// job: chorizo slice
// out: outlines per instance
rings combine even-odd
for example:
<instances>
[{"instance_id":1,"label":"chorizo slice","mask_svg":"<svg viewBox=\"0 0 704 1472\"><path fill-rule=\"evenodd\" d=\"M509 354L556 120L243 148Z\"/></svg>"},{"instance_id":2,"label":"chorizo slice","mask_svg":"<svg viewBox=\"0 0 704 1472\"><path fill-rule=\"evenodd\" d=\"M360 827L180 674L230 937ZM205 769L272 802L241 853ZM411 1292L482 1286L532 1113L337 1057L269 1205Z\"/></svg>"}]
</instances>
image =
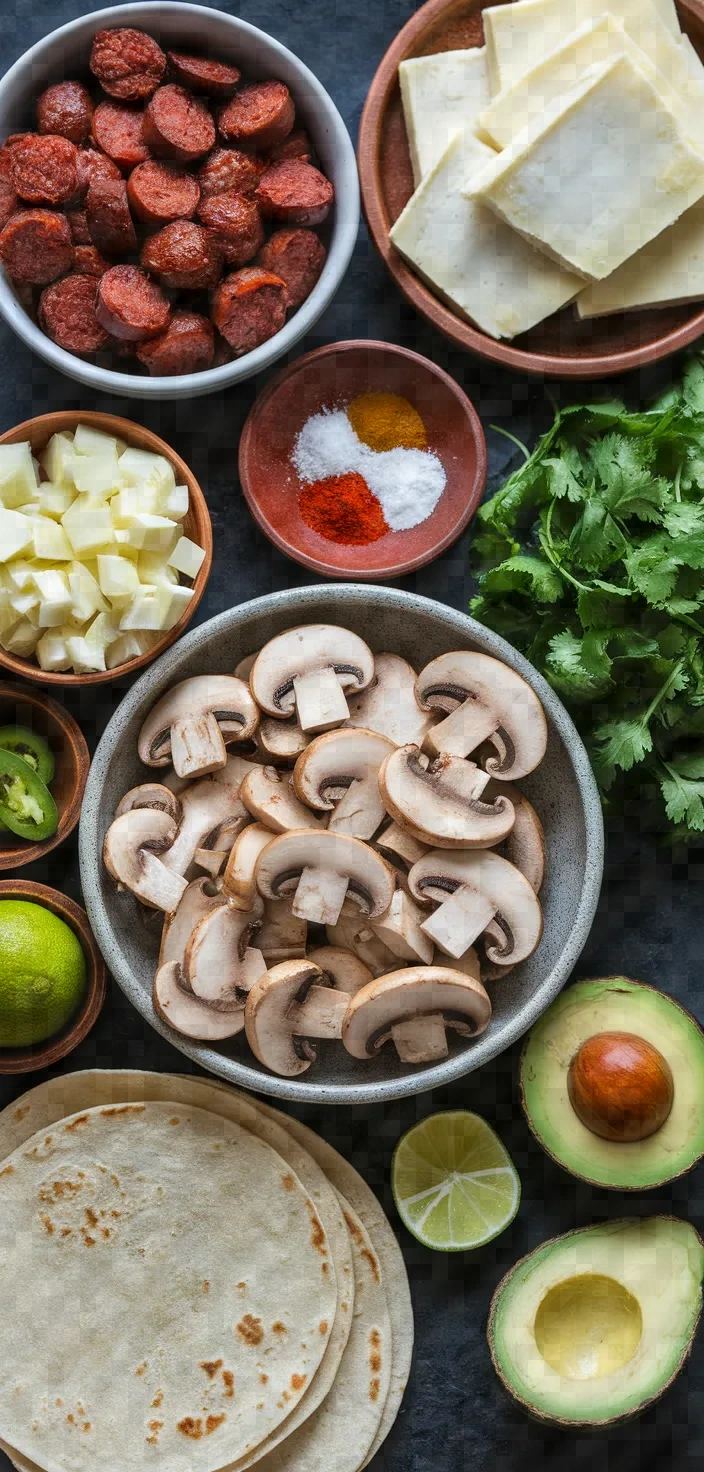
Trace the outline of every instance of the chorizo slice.
<instances>
[{"instance_id":1,"label":"chorizo slice","mask_svg":"<svg viewBox=\"0 0 704 1472\"><path fill-rule=\"evenodd\" d=\"M78 152L74 143L58 135L40 135L29 133L12 141L11 156L15 189L22 200L31 204L63 205L76 196L78 191L77 158Z\"/></svg>"},{"instance_id":2,"label":"chorizo slice","mask_svg":"<svg viewBox=\"0 0 704 1472\"><path fill-rule=\"evenodd\" d=\"M89 63L90 69L108 95L123 101L141 101L151 96L160 83L166 69L166 56L153 38L141 31L130 27L97 31L94 37Z\"/></svg>"},{"instance_id":3,"label":"chorizo slice","mask_svg":"<svg viewBox=\"0 0 704 1472\"><path fill-rule=\"evenodd\" d=\"M179 51L166 51L170 72L176 82L192 91L205 93L215 97L229 97L234 93L242 75L236 67L223 63Z\"/></svg>"},{"instance_id":4,"label":"chorizo slice","mask_svg":"<svg viewBox=\"0 0 704 1472\"><path fill-rule=\"evenodd\" d=\"M200 187L195 177L175 165L160 161L152 160L141 164L130 174L127 185L129 203L134 214L143 222L155 225L164 224L176 219L190 218L196 211L200 197Z\"/></svg>"},{"instance_id":5,"label":"chorizo slice","mask_svg":"<svg viewBox=\"0 0 704 1472\"><path fill-rule=\"evenodd\" d=\"M92 148L78 149L77 158L78 193L82 199L92 183L99 179L122 179L122 174L116 163L101 151Z\"/></svg>"},{"instance_id":6,"label":"chorizo slice","mask_svg":"<svg viewBox=\"0 0 704 1472\"><path fill-rule=\"evenodd\" d=\"M19 205L19 201L14 184L14 174L10 152L4 148L0 150L0 230L2 230Z\"/></svg>"},{"instance_id":7,"label":"chorizo slice","mask_svg":"<svg viewBox=\"0 0 704 1472\"><path fill-rule=\"evenodd\" d=\"M306 226L320 225L327 217L334 198L334 190L329 180L314 166L299 160L287 160L270 167L265 171L255 192L255 198L263 213L284 222Z\"/></svg>"},{"instance_id":8,"label":"chorizo slice","mask_svg":"<svg viewBox=\"0 0 704 1472\"><path fill-rule=\"evenodd\" d=\"M197 175L202 197L229 192L244 194L253 193L266 167L264 161L239 149L216 147L199 169Z\"/></svg>"},{"instance_id":9,"label":"chorizo slice","mask_svg":"<svg viewBox=\"0 0 704 1472\"><path fill-rule=\"evenodd\" d=\"M120 102L106 101L99 104L95 110L92 125L92 138L100 149L123 170L128 171L150 158L150 150L145 139L145 113L141 110Z\"/></svg>"},{"instance_id":10,"label":"chorizo slice","mask_svg":"<svg viewBox=\"0 0 704 1472\"><path fill-rule=\"evenodd\" d=\"M58 345L67 351L77 354L86 355L96 353L109 343L109 335L98 319L96 312L98 282L94 275L76 274L67 276L47 287L42 293L39 304L38 321L43 331Z\"/></svg>"},{"instance_id":11,"label":"chorizo slice","mask_svg":"<svg viewBox=\"0 0 704 1472\"><path fill-rule=\"evenodd\" d=\"M98 180L90 186L86 199L86 211L91 242L100 251L108 255L129 254L137 250L137 237L129 208L126 182L121 178L117 180Z\"/></svg>"},{"instance_id":12,"label":"chorizo slice","mask_svg":"<svg viewBox=\"0 0 704 1472\"><path fill-rule=\"evenodd\" d=\"M138 267L130 265L114 265L99 280L96 308L98 319L107 332L121 340L137 342L163 332L169 320L170 306L168 299L157 283Z\"/></svg>"},{"instance_id":13,"label":"chorizo slice","mask_svg":"<svg viewBox=\"0 0 704 1472\"><path fill-rule=\"evenodd\" d=\"M211 150L216 140L214 120L205 103L177 84L169 84L158 89L148 103L145 113L145 139L155 155L168 157L185 164L193 163Z\"/></svg>"},{"instance_id":14,"label":"chorizo slice","mask_svg":"<svg viewBox=\"0 0 704 1472\"><path fill-rule=\"evenodd\" d=\"M213 362L215 342L215 333L210 320L199 313L183 309L176 309L164 332L137 346L137 357L153 376L172 376L199 372L210 368Z\"/></svg>"},{"instance_id":15,"label":"chorizo slice","mask_svg":"<svg viewBox=\"0 0 704 1472\"><path fill-rule=\"evenodd\" d=\"M287 287L287 306L289 310L299 307L312 291L322 271L326 258L326 249L314 231L304 228L285 228L274 232L261 249L257 257L257 264L281 278Z\"/></svg>"},{"instance_id":16,"label":"chorizo slice","mask_svg":"<svg viewBox=\"0 0 704 1472\"><path fill-rule=\"evenodd\" d=\"M180 220L171 223L153 235L144 243L141 254L141 263L144 269L155 275L164 286L178 290L203 290L215 286L222 276L223 255L217 239L206 229L190 220Z\"/></svg>"},{"instance_id":17,"label":"chorizo slice","mask_svg":"<svg viewBox=\"0 0 704 1472\"><path fill-rule=\"evenodd\" d=\"M0 235L0 258L8 274L15 282L26 285L46 285L71 269L73 250L68 222L63 214L45 209L20 210L13 214Z\"/></svg>"},{"instance_id":18,"label":"chorizo slice","mask_svg":"<svg viewBox=\"0 0 704 1472\"><path fill-rule=\"evenodd\" d=\"M76 145L86 142L90 135L94 104L88 89L80 81L64 81L49 86L38 98L36 110L38 132L43 135L50 134L63 136Z\"/></svg>"},{"instance_id":19,"label":"chorizo slice","mask_svg":"<svg viewBox=\"0 0 704 1472\"><path fill-rule=\"evenodd\" d=\"M250 84L244 87L220 109L218 120L219 130L225 141L236 143L259 149L267 149L281 144L292 130L295 118L295 106L288 88L282 82L272 80Z\"/></svg>"},{"instance_id":20,"label":"chorizo slice","mask_svg":"<svg viewBox=\"0 0 704 1472\"><path fill-rule=\"evenodd\" d=\"M87 216L85 209L66 210L66 216L69 226L72 242L76 245L91 245L91 239Z\"/></svg>"},{"instance_id":21,"label":"chorizo slice","mask_svg":"<svg viewBox=\"0 0 704 1472\"><path fill-rule=\"evenodd\" d=\"M199 218L215 235L221 247L224 261L227 266L238 267L245 265L254 258L264 241L264 232L260 212L254 201L238 193L232 192L209 196L202 201L198 209Z\"/></svg>"},{"instance_id":22,"label":"chorizo slice","mask_svg":"<svg viewBox=\"0 0 704 1472\"><path fill-rule=\"evenodd\" d=\"M236 357L251 351L276 334L285 324L287 289L284 281L272 273L257 267L246 267L227 276L214 293L211 306L211 317L218 331L234 351Z\"/></svg>"},{"instance_id":23,"label":"chorizo slice","mask_svg":"<svg viewBox=\"0 0 704 1472\"><path fill-rule=\"evenodd\" d=\"M299 159L305 162L310 162L313 155L313 151L309 136L304 129L296 129L280 144L269 150L267 154L267 163L272 164L291 159Z\"/></svg>"},{"instance_id":24,"label":"chorizo slice","mask_svg":"<svg viewBox=\"0 0 704 1472\"><path fill-rule=\"evenodd\" d=\"M74 247L73 256L73 268L74 272L95 277L100 277L111 268L112 263L104 258L92 244L79 244Z\"/></svg>"}]
</instances>

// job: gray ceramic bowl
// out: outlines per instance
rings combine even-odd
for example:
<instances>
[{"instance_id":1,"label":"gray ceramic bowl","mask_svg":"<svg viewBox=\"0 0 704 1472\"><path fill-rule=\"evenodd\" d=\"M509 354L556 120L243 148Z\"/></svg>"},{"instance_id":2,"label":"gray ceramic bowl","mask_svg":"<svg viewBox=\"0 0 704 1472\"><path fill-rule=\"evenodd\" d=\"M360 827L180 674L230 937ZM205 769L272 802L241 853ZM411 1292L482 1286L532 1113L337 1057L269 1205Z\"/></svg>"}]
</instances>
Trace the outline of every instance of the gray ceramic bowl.
<instances>
[{"instance_id":1,"label":"gray ceramic bowl","mask_svg":"<svg viewBox=\"0 0 704 1472\"><path fill-rule=\"evenodd\" d=\"M599 895L603 863L603 831L600 801L585 749L559 699L533 667L502 639L468 617L432 601L388 588L340 584L279 592L233 608L195 629L152 665L131 689L108 725L96 753L85 792L80 829L81 876L87 912L107 965L128 997L152 1026L196 1063L234 1084L289 1100L363 1103L418 1093L455 1079L492 1059L529 1028L561 990L586 943ZM138 919L136 901L127 893L116 893L101 863L102 841L120 797L149 774L137 758L137 738L141 723L158 697L172 684L192 674L231 671L239 660L285 628L308 621L346 625L364 638L375 651L392 650L419 668L442 652L468 646L499 658L525 676L543 703L549 727L548 751L540 769L520 784L539 812L547 838L547 879L543 890L544 934L536 954L500 982L489 984L495 1011L489 1029L474 1043L449 1034L451 1055L438 1065L414 1067L402 1064L390 1047L369 1063L354 1060L337 1044L319 1045L318 1060L302 1078L282 1079L263 1069L252 1056L242 1035L220 1050L187 1040L166 1026L154 1011L150 993L159 940Z\"/></svg>"}]
</instances>

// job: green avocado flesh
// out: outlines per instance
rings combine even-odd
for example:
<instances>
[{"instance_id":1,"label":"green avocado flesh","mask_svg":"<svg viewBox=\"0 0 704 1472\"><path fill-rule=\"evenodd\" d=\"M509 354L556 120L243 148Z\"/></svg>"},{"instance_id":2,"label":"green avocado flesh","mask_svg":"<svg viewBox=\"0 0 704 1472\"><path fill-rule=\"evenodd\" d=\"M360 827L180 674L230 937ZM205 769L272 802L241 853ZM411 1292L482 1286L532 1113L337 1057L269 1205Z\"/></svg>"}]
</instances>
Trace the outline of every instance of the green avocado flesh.
<instances>
[{"instance_id":1,"label":"green avocado flesh","mask_svg":"<svg viewBox=\"0 0 704 1472\"><path fill-rule=\"evenodd\" d=\"M668 1387L690 1349L701 1305L704 1270L704 1245L691 1224L665 1216L635 1221L617 1221L572 1232L543 1245L516 1265L499 1286L491 1310L487 1334L495 1367L510 1393L539 1418L579 1426L597 1425L633 1416Z\"/></svg>"},{"instance_id":2,"label":"green avocado flesh","mask_svg":"<svg viewBox=\"0 0 704 1472\"><path fill-rule=\"evenodd\" d=\"M523 1101L529 1125L541 1144L557 1162L574 1175L607 1188L640 1190L655 1187L689 1170L704 1153L704 1036L694 1019L667 996L644 985L619 977L580 982L561 994L530 1033L521 1062ZM625 1143L600 1138L581 1122L570 1103L567 1084L570 1061L583 1043L595 1034L606 1031L627 1032L645 1039L656 1047L669 1063L674 1082L672 1111L658 1130L644 1140Z\"/></svg>"}]
</instances>

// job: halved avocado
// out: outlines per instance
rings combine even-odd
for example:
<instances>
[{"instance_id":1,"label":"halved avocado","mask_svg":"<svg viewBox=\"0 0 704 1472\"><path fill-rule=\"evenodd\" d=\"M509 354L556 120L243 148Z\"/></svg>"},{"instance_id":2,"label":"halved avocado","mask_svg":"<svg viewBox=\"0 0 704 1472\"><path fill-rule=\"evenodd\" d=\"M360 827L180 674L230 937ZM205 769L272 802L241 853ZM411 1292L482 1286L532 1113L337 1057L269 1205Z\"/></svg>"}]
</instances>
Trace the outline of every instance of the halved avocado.
<instances>
[{"instance_id":1,"label":"halved avocado","mask_svg":"<svg viewBox=\"0 0 704 1472\"><path fill-rule=\"evenodd\" d=\"M539 1419L567 1426L601 1426L633 1417L664 1392L680 1370L690 1350L701 1309L704 1268L704 1244L691 1224L669 1217L657 1216L637 1221L621 1220L573 1231L546 1243L517 1263L498 1286L491 1305L487 1333L494 1368L510 1393L528 1412Z\"/></svg>"},{"instance_id":2,"label":"halved avocado","mask_svg":"<svg viewBox=\"0 0 704 1472\"><path fill-rule=\"evenodd\" d=\"M595 1185L619 1190L642 1190L657 1187L690 1170L704 1156L704 1036L698 1022L673 999L644 984L620 976L579 982L560 995L530 1032L521 1057L520 1074L522 1104L532 1133L550 1156L573 1175ZM664 1056L674 1080L673 1105L664 1123L646 1139L624 1142L601 1138L581 1121L571 1103L568 1087L569 1065L584 1041L603 1032L625 1032L647 1041Z\"/></svg>"}]
</instances>

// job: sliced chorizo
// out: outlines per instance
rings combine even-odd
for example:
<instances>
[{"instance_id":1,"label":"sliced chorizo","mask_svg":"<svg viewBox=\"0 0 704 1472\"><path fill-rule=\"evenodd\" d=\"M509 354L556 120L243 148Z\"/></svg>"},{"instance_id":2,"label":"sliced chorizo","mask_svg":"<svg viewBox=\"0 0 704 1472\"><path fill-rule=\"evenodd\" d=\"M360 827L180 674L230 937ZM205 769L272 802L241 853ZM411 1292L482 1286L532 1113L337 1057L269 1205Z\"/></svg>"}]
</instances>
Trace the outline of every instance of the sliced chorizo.
<instances>
[{"instance_id":1,"label":"sliced chorizo","mask_svg":"<svg viewBox=\"0 0 704 1472\"><path fill-rule=\"evenodd\" d=\"M288 88L282 82L272 80L250 84L244 87L220 109L218 120L219 130L225 141L260 149L267 149L281 144L292 130L295 118L295 106Z\"/></svg>"},{"instance_id":2,"label":"sliced chorizo","mask_svg":"<svg viewBox=\"0 0 704 1472\"><path fill-rule=\"evenodd\" d=\"M144 243L141 254L141 266L158 278L163 285L171 289L202 290L214 287L221 278L223 267L223 254L218 242L211 232L190 220L180 220L171 223L153 235Z\"/></svg>"},{"instance_id":3,"label":"sliced chorizo","mask_svg":"<svg viewBox=\"0 0 704 1472\"><path fill-rule=\"evenodd\" d=\"M106 346L109 341L109 333L100 322L96 313L98 282L94 275L76 274L65 277L46 288L40 298L38 316L39 324L44 332L58 345L67 351L82 355L93 354Z\"/></svg>"},{"instance_id":4,"label":"sliced chorizo","mask_svg":"<svg viewBox=\"0 0 704 1472\"><path fill-rule=\"evenodd\" d=\"M108 255L129 254L137 250L137 237L129 208L126 182L121 178L117 180L98 180L89 188L86 200L86 211L91 241L98 250Z\"/></svg>"},{"instance_id":5,"label":"sliced chorizo","mask_svg":"<svg viewBox=\"0 0 704 1472\"><path fill-rule=\"evenodd\" d=\"M50 134L62 136L77 145L86 142L90 135L94 106L89 91L80 81L64 81L49 86L39 97L36 110L38 134Z\"/></svg>"},{"instance_id":6,"label":"sliced chorizo","mask_svg":"<svg viewBox=\"0 0 704 1472\"><path fill-rule=\"evenodd\" d=\"M209 94L214 97L229 97L234 93L240 80L241 74L237 68L222 62L212 60L179 51L168 51L167 56L170 72L176 82L192 91Z\"/></svg>"},{"instance_id":7,"label":"sliced chorizo","mask_svg":"<svg viewBox=\"0 0 704 1472\"><path fill-rule=\"evenodd\" d=\"M105 101L98 105L93 116L92 137L97 146L124 171L128 171L150 158L150 151L145 136L145 115L142 110L126 104L113 101Z\"/></svg>"},{"instance_id":8,"label":"sliced chorizo","mask_svg":"<svg viewBox=\"0 0 704 1472\"><path fill-rule=\"evenodd\" d=\"M284 222L306 226L320 225L328 215L334 198L333 186L321 172L311 165L299 160L287 160L269 167L264 173L255 193L255 198L263 213Z\"/></svg>"},{"instance_id":9,"label":"sliced chorizo","mask_svg":"<svg viewBox=\"0 0 704 1472\"><path fill-rule=\"evenodd\" d=\"M72 242L76 245L91 245L91 239L87 216L85 209L66 210L66 216L69 226Z\"/></svg>"},{"instance_id":10,"label":"sliced chorizo","mask_svg":"<svg viewBox=\"0 0 704 1472\"><path fill-rule=\"evenodd\" d=\"M78 151L75 145L67 139L58 135L25 134L12 143L11 153L15 190L22 200L31 204L63 205L76 196L78 191L77 160Z\"/></svg>"},{"instance_id":11,"label":"sliced chorizo","mask_svg":"<svg viewBox=\"0 0 704 1472\"><path fill-rule=\"evenodd\" d=\"M105 154L97 149L86 148L77 150L78 195L82 198L92 183L99 179L122 179L122 174L116 163Z\"/></svg>"},{"instance_id":12,"label":"sliced chorizo","mask_svg":"<svg viewBox=\"0 0 704 1472\"><path fill-rule=\"evenodd\" d=\"M96 311L99 322L112 335L122 340L137 342L164 332L169 319L170 309L169 300L159 286L140 268L130 265L115 265L99 279Z\"/></svg>"},{"instance_id":13,"label":"sliced chorizo","mask_svg":"<svg viewBox=\"0 0 704 1472\"><path fill-rule=\"evenodd\" d=\"M2 230L19 205L19 201L14 184L14 174L10 152L4 148L0 150L0 230Z\"/></svg>"},{"instance_id":14,"label":"sliced chorizo","mask_svg":"<svg viewBox=\"0 0 704 1472\"><path fill-rule=\"evenodd\" d=\"M80 244L73 247L73 268L74 272L95 277L101 277L114 264L104 258L92 244Z\"/></svg>"},{"instance_id":15,"label":"sliced chorizo","mask_svg":"<svg viewBox=\"0 0 704 1472\"><path fill-rule=\"evenodd\" d=\"M98 31L94 36L89 65L91 71L107 94L122 101L141 101L151 96L160 83L166 69L166 56L153 38L133 27Z\"/></svg>"},{"instance_id":16,"label":"sliced chorizo","mask_svg":"<svg viewBox=\"0 0 704 1472\"><path fill-rule=\"evenodd\" d=\"M217 329L238 356L251 351L276 334L285 324L287 289L282 279L258 267L246 267L227 276L214 293L211 306L211 317Z\"/></svg>"},{"instance_id":17,"label":"sliced chorizo","mask_svg":"<svg viewBox=\"0 0 704 1472\"><path fill-rule=\"evenodd\" d=\"M299 307L312 291L322 271L326 258L326 249L312 230L302 228L285 228L274 232L261 249L257 257L257 264L279 276L285 283L287 291L287 306L289 310Z\"/></svg>"},{"instance_id":18,"label":"sliced chorizo","mask_svg":"<svg viewBox=\"0 0 704 1472\"><path fill-rule=\"evenodd\" d=\"M45 209L18 210L13 214L0 235L0 258L9 276L16 282L27 285L46 285L71 269L73 250L68 222L63 214Z\"/></svg>"},{"instance_id":19,"label":"sliced chorizo","mask_svg":"<svg viewBox=\"0 0 704 1472\"><path fill-rule=\"evenodd\" d=\"M174 164L152 160L141 164L130 174L127 185L129 202L133 213L143 222L154 225L164 224L176 219L190 218L196 211L200 197L200 187L195 177Z\"/></svg>"},{"instance_id":20,"label":"sliced chorizo","mask_svg":"<svg viewBox=\"0 0 704 1472\"><path fill-rule=\"evenodd\" d=\"M197 175L202 197L229 192L244 194L253 193L266 167L264 161L239 149L216 147L199 169Z\"/></svg>"},{"instance_id":21,"label":"sliced chorizo","mask_svg":"<svg viewBox=\"0 0 704 1472\"><path fill-rule=\"evenodd\" d=\"M231 192L210 196L201 202L198 212L200 220L214 233L221 247L225 264L232 267L240 267L252 260L264 241L264 232L260 212L254 201L238 193Z\"/></svg>"},{"instance_id":22,"label":"sliced chorizo","mask_svg":"<svg viewBox=\"0 0 704 1472\"><path fill-rule=\"evenodd\" d=\"M201 314L183 309L177 309L173 314L164 332L137 346L137 356L152 376L172 376L200 372L211 367L214 355L215 335L211 322Z\"/></svg>"},{"instance_id":23,"label":"sliced chorizo","mask_svg":"<svg viewBox=\"0 0 704 1472\"><path fill-rule=\"evenodd\" d=\"M312 146L307 132L302 129L296 129L280 144L269 150L267 154L268 165L292 159L299 159L305 162L310 162L313 154Z\"/></svg>"},{"instance_id":24,"label":"sliced chorizo","mask_svg":"<svg viewBox=\"0 0 704 1472\"><path fill-rule=\"evenodd\" d=\"M169 84L158 89L148 103L145 113L145 137L153 153L186 164L193 163L211 150L216 140L214 120L205 103L177 84Z\"/></svg>"}]
</instances>

